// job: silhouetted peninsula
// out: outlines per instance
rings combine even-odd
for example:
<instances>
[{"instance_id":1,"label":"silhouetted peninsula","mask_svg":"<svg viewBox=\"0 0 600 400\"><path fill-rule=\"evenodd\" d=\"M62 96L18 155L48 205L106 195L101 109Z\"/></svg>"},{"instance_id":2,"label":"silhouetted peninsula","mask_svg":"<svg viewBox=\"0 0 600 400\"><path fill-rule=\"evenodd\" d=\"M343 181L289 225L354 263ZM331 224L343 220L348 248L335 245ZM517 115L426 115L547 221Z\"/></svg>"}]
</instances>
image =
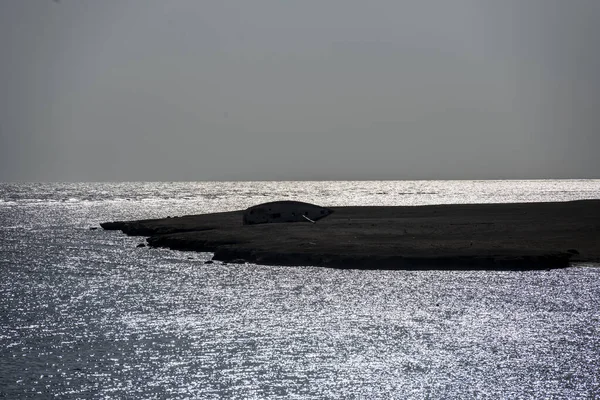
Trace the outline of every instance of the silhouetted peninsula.
<instances>
[{"instance_id":1,"label":"silhouetted peninsula","mask_svg":"<svg viewBox=\"0 0 600 400\"><path fill-rule=\"evenodd\" d=\"M332 207L333 214L315 224L301 222L251 225L242 225L243 211L238 211L150 220L108 222L100 225L107 230L120 230L129 235L149 236L147 241L150 246L193 251L214 252L214 259L222 261L241 261L269 265L309 265L342 268L385 269L538 269L567 267L572 262L600 262L600 200L582 200L568 202L540 203L373 207Z\"/></svg>"}]
</instances>

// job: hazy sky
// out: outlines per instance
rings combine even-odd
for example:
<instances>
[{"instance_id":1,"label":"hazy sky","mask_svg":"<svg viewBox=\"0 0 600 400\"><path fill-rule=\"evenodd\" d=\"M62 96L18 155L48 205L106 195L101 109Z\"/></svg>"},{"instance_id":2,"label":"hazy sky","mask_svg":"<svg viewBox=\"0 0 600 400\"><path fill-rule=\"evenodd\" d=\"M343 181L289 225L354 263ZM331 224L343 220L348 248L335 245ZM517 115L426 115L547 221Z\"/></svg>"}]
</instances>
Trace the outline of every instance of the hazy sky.
<instances>
[{"instance_id":1,"label":"hazy sky","mask_svg":"<svg viewBox=\"0 0 600 400\"><path fill-rule=\"evenodd\" d=\"M0 181L213 180L280 179L473 179L516 178L600 178L600 0L338 0L208 1L192 0L0 0Z\"/></svg>"}]
</instances>

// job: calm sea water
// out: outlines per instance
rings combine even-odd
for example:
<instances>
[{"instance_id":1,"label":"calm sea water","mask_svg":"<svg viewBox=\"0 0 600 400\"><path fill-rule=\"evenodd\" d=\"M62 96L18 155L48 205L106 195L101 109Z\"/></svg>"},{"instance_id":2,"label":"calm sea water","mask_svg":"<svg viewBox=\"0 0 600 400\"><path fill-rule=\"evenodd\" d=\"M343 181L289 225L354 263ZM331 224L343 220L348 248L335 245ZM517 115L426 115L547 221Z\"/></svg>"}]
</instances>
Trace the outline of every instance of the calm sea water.
<instances>
[{"instance_id":1,"label":"calm sea water","mask_svg":"<svg viewBox=\"0 0 600 400\"><path fill-rule=\"evenodd\" d=\"M144 239L89 228L103 221L160 217L239 209L275 199L294 199L326 205L404 205L458 203L560 201L600 197L600 180L548 181L304 182L0 184L0 397L15 398L183 399L188 398L284 398L311 399L334 398L600 398L600 267L581 265L562 270L516 272L482 271L366 271L274 266L203 264L212 255L134 247Z\"/></svg>"}]
</instances>

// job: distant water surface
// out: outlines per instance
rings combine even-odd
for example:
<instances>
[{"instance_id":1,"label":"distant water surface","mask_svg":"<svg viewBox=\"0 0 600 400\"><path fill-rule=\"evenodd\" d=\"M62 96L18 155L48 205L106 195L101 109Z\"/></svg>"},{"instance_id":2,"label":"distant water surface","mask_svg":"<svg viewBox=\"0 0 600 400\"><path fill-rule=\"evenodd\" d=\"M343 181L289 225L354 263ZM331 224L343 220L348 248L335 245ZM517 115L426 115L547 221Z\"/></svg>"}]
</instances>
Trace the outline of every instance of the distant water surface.
<instances>
[{"instance_id":1,"label":"distant water surface","mask_svg":"<svg viewBox=\"0 0 600 400\"><path fill-rule=\"evenodd\" d=\"M483 271L365 271L298 267L204 264L212 255L135 247L143 238L127 237L119 233L88 229L106 220L150 218L241 209L257 203L280 199L308 201L327 206L561 201L600 198L600 180L446 181L110 183L0 184L0 398L91 398L114 399L139 398L305 398L596 398L600 393L600 268L584 264L563 270L515 272Z\"/></svg>"}]
</instances>

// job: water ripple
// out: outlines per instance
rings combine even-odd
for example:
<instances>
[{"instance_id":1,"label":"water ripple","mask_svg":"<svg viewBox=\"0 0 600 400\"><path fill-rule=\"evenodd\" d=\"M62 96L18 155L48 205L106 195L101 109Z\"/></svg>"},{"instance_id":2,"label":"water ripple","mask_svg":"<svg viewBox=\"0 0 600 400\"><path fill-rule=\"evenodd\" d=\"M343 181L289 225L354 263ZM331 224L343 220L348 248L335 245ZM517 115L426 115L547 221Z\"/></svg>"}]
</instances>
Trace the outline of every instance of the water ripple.
<instances>
[{"instance_id":1,"label":"water ripple","mask_svg":"<svg viewBox=\"0 0 600 400\"><path fill-rule=\"evenodd\" d=\"M114 184L118 188L129 188L131 200L116 200L111 184L86 184L88 188L58 186L57 194L44 184L7 196L20 204L0 209L3 222L0 235L0 396L11 398L236 398L479 398L593 398L600 395L600 268L584 265L562 270L513 272L491 271L348 271L306 267L204 264L211 255L134 247L141 239L87 228L103 220L240 208L264 193L275 197L289 189L304 200L320 199L329 204L350 204L358 198L368 204L398 202L397 193L420 193L408 202L427 202L438 193L448 193L443 183L366 183L362 186L344 182L336 186L310 182L308 191L299 183L264 183L265 193L249 183L239 184L234 195L226 196L231 184ZM464 195L463 199L506 200L505 183L456 184L451 193ZM599 184L551 184L554 195L574 192L593 194ZM99 191L100 200L52 202L60 198L95 197L91 190ZM222 191L217 200L195 194ZM32 193L47 201L34 205ZM206 203L190 203L188 198L202 198ZM467 195L477 185L479 193ZM540 193L544 185L534 182ZM373 189L387 194L372 195Z\"/></svg>"}]
</instances>

